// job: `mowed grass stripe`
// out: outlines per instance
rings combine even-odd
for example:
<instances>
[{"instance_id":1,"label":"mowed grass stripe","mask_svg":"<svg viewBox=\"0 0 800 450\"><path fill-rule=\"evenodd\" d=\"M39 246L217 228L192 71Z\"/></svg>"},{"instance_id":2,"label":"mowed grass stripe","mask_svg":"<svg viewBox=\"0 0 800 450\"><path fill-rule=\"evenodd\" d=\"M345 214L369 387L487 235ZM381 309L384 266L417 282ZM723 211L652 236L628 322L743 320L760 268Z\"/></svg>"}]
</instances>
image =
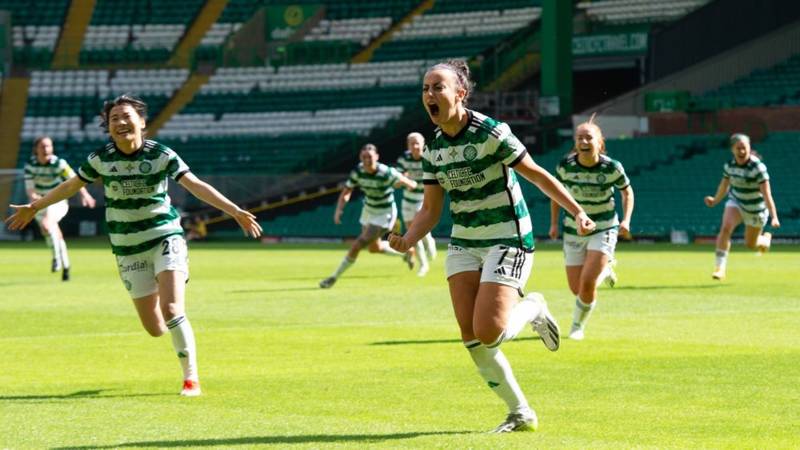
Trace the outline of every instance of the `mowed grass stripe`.
<instances>
[{"instance_id":1,"label":"mowed grass stripe","mask_svg":"<svg viewBox=\"0 0 800 450\"><path fill-rule=\"evenodd\" d=\"M364 254L331 291L320 291L315 284L334 269L344 255L344 246L267 246L239 243L190 243L191 280L187 290L187 310L197 334L200 370L205 396L195 399L179 399L180 370L167 336L155 340L145 334L119 280L106 242L69 241L74 280L64 285L48 272L49 254L43 243L0 243L0 425L0 447L19 448L287 447L296 448L791 448L796 445L796 423L800 423L798 390L800 341L792 320L800 310L800 291L794 278L800 267L797 248L782 247L760 259L735 246L729 265L729 279L721 284L711 281L712 247L620 246L617 289L600 288L599 306L588 325L586 342L564 341L559 352L549 353L529 330L519 340L501 346L540 420L539 432L499 436L484 435L506 415L502 403L485 387L459 340L444 279L442 250L429 276L420 280L396 258ZM568 327L574 301L566 286L561 249L539 244L529 289L543 292L562 328Z\"/></svg>"}]
</instances>

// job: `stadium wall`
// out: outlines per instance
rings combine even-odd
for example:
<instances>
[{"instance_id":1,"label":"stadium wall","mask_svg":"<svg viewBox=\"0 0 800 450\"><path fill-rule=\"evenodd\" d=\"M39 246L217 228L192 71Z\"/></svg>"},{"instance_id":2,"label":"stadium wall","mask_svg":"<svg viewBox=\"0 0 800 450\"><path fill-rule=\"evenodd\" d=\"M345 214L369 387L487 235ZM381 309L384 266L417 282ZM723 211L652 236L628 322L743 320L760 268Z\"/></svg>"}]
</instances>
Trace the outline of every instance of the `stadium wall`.
<instances>
[{"instance_id":1,"label":"stadium wall","mask_svg":"<svg viewBox=\"0 0 800 450\"><path fill-rule=\"evenodd\" d=\"M652 134L661 135L675 135L696 134L744 132L758 140L769 132L774 131L796 131L800 122L800 107L780 107L776 108L741 108L703 113L688 113L682 112L660 113L650 114L649 119L650 130Z\"/></svg>"},{"instance_id":2,"label":"stadium wall","mask_svg":"<svg viewBox=\"0 0 800 450\"><path fill-rule=\"evenodd\" d=\"M656 33L652 36L650 49L651 75L650 79L657 80L705 60L729 49L740 45L787 25L800 20L800 2L795 1L777 0L754 1L750 0L718 0L709 3Z\"/></svg>"},{"instance_id":3,"label":"stadium wall","mask_svg":"<svg viewBox=\"0 0 800 450\"><path fill-rule=\"evenodd\" d=\"M756 69L770 67L800 52L800 19L760 38L739 46L679 72L647 85L585 111L581 114L590 114L594 111L601 111L605 114L618 115L641 115L645 113L645 94L657 91L675 91L684 90L697 94L731 82L748 74ZM684 42L683 46L692 46Z\"/></svg>"}]
</instances>

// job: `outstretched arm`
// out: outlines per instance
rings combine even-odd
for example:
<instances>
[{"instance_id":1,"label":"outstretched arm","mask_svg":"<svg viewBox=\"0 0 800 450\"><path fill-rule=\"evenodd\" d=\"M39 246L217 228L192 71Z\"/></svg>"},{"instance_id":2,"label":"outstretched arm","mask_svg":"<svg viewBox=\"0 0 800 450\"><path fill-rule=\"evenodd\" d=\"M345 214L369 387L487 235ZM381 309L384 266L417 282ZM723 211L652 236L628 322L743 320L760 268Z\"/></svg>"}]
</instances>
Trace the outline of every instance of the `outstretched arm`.
<instances>
[{"instance_id":1,"label":"outstretched arm","mask_svg":"<svg viewBox=\"0 0 800 450\"><path fill-rule=\"evenodd\" d=\"M196 177L195 175L190 172L180 178L179 183L197 198L233 217L244 231L245 235L249 235L255 238L259 237L262 233L262 229L255 216L251 213L238 207L212 186Z\"/></svg>"},{"instance_id":2,"label":"outstretched arm","mask_svg":"<svg viewBox=\"0 0 800 450\"><path fill-rule=\"evenodd\" d=\"M560 210L559 204L553 200L551 200L550 205L550 217L551 215L549 234L550 239L556 240L558 236L558 222Z\"/></svg>"},{"instance_id":3,"label":"outstretched arm","mask_svg":"<svg viewBox=\"0 0 800 450\"><path fill-rule=\"evenodd\" d=\"M534 162L530 155L525 155L525 157L517 164L512 168L518 173L536 185L542 192L572 215L575 219L578 229L578 233L582 235L590 232L595 228L595 224L559 181L549 173Z\"/></svg>"},{"instance_id":4,"label":"outstretched arm","mask_svg":"<svg viewBox=\"0 0 800 450\"><path fill-rule=\"evenodd\" d=\"M407 177L406 175L400 174L397 178L395 185L396 189L397 188L403 187L407 189L415 189L417 186L417 182Z\"/></svg>"},{"instance_id":5,"label":"outstretched arm","mask_svg":"<svg viewBox=\"0 0 800 450\"><path fill-rule=\"evenodd\" d=\"M630 234L630 226L634 204L634 193L632 188L629 184L626 188L620 191L622 202L623 218L619 226L621 235L627 239Z\"/></svg>"},{"instance_id":6,"label":"outstretched arm","mask_svg":"<svg viewBox=\"0 0 800 450\"><path fill-rule=\"evenodd\" d=\"M705 204L709 207L713 207L719 203L724 198L728 191L730 185L730 181L728 177L723 177L719 185L716 193L713 197L711 196L706 196L704 199Z\"/></svg>"},{"instance_id":7,"label":"outstretched arm","mask_svg":"<svg viewBox=\"0 0 800 450\"><path fill-rule=\"evenodd\" d=\"M759 188L763 196L768 210L771 217L771 226L775 228L780 228L780 220L779 222L776 206L774 200L771 194L771 189L769 180L768 180L760 184Z\"/></svg>"},{"instance_id":8,"label":"outstretched arm","mask_svg":"<svg viewBox=\"0 0 800 450\"><path fill-rule=\"evenodd\" d=\"M412 247L424 236L432 230L434 226L438 223L440 218L444 200L444 190L440 185L426 184L424 187L424 194L423 203L419 212L416 214L411 226L403 236L392 233L389 238L390 247L400 252L405 252Z\"/></svg>"},{"instance_id":9,"label":"outstretched arm","mask_svg":"<svg viewBox=\"0 0 800 450\"><path fill-rule=\"evenodd\" d=\"M59 185L44 196L24 205L11 205L9 206L17 211L5 220L10 230L18 230L24 228L35 216L38 211L60 201L68 198L72 196L85 186L86 183L78 177L73 177Z\"/></svg>"},{"instance_id":10,"label":"outstretched arm","mask_svg":"<svg viewBox=\"0 0 800 450\"><path fill-rule=\"evenodd\" d=\"M353 189L345 186L341 192L337 200L337 204L336 209L334 213L334 224L341 224L341 218L345 206L350 200L353 190Z\"/></svg>"}]
</instances>

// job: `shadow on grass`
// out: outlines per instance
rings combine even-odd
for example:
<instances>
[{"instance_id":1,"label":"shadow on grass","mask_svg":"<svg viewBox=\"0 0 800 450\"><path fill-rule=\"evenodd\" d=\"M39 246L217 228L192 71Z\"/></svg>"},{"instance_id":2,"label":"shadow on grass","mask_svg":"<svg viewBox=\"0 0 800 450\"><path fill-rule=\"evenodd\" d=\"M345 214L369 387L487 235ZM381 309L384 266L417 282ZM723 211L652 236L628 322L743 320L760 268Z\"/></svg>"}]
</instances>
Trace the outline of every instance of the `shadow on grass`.
<instances>
[{"instance_id":1,"label":"shadow on grass","mask_svg":"<svg viewBox=\"0 0 800 450\"><path fill-rule=\"evenodd\" d=\"M631 285L633 286L617 286L612 289L615 290L683 290L706 289L714 289L722 287L724 285L718 282L717 283L713 283L697 285L663 285L641 286Z\"/></svg>"},{"instance_id":2,"label":"shadow on grass","mask_svg":"<svg viewBox=\"0 0 800 450\"><path fill-rule=\"evenodd\" d=\"M0 395L0 401L13 401L58 400L85 399L87 398L96 399L139 397L147 397L158 396L175 395L164 393L132 394L104 395L100 394L111 390L105 389L98 389L96 390L90 390L78 391L68 394L31 395Z\"/></svg>"},{"instance_id":3,"label":"shadow on grass","mask_svg":"<svg viewBox=\"0 0 800 450\"><path fill-rule=\"evenodd\" d=\"M439 344L464 344L460 339L433 339L431 340L411 340L389 341L380 341L368 344L373 346L378 345L388 346L397 345L416 345ZM523 337L514 339L514 342L521 341L530 341L541 340L541 338L537 336L533 337Z\"/></svg>"},{"instance_id":4,"label":"shadow on grass","mask_svg":"<svg viewBox=\"0 0 800 450\"><path fill-rule=\"evenodd\" d=\"M159 448L184 447L226 446L243 445L270 444L302 444L306 443L315 444L345 442L380 443L386 441L408 439L425 436L468 434L473 432L467 431L454 431L450 432L417 432L382 434L358 434L342 435L328 434L272 436L258 436L234 438L220 438L170 441L166 440L152 441L129 442L105 446L83 446L57 447L52 450L80 449L104 449L130 447L155 447Z\"/></svg>"}]
</instances>

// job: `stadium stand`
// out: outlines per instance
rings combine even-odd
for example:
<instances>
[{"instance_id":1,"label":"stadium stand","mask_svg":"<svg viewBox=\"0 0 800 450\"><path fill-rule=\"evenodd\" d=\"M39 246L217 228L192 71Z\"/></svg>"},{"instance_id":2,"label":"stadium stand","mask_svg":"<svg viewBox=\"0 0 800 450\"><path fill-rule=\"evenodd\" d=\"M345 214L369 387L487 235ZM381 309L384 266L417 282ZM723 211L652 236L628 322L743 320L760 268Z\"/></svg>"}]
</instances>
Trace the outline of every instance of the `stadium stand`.
<instances>
[{"instance_id":1,"label":"stadium stand","mask_svg":"<svg viewBox=\"0 0 800 450\"><path fill-rule=\"evenodd\" d=\"M770 68L762 70L756 70L747 76L737 80L733 83L724 86L704 94L697 99L699 105L706 105L714 108L725 107L744 107L778 105L800 105L800 55L795 55L787 60Z\"/></svg>"},{"instance_id":2,"label":"stadium stand","mask_svg":"<svg viewBox=\"0 0 800 450\"><path fill-rule=\"evenodd\" d=\"M606 25L619 25L673 21L687 14L708 2L709 0L654 1L650 0L596 0L588 2L581 2L576 5L578 10L583 10L590 21L602 23Z\"/></svg>"},{"instance_id":3,"label":"stadium stand","mask_svg":"<svg viewBox=\"0 0 800 450\"><path fill-rule=\"evenodd\" d=\"M145 2L119 2L111 0L98 0L94 10L90 24L85 36L80 56L81 63L153 62L168 60L176 44L203 4L204 0L191 0L176 2L168 0L152 0Z\"/></svg>"},{"instance_id":4,"label":"stadium stand","mask_svg":"<svg viewBox=\"0 0 800 450\"><path fill-rule=\"evenodd\" d=\"M11 13L13 40L13 57L15 61L32 66L41 67L49 65L69 4L69 0L0 0L0 10L5 10Z\"/></svg>"}]
</instances>

